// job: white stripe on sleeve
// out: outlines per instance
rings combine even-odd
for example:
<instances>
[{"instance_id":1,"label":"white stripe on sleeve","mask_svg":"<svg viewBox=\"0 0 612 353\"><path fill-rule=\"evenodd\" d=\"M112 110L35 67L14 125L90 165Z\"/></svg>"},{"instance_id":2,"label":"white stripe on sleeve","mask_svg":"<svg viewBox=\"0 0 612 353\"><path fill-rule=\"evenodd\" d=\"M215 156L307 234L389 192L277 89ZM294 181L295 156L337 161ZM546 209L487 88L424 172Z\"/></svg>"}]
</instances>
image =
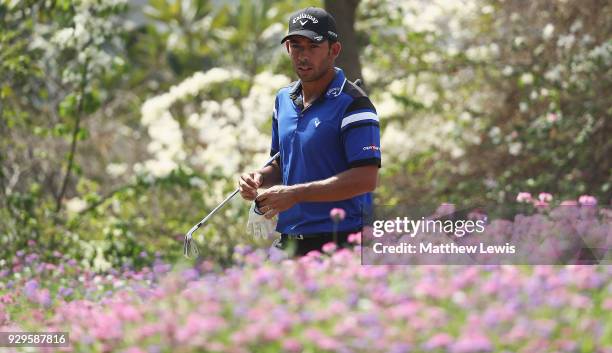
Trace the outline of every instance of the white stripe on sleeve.
<instances>
[{"instance_id":1,"label":"white stripe on sleeve","mask_svg":"<svg viewBox=\"0 0 612 353\"><path fill-rule=\"evenodd\" d=\"M379 121L379 119L377 115L373 112L359 112L361 113L357 113L349 115L342 119L341 128L343 128L347 125L354 122L365 120L370 120Z\"/></svg>"},{"instance_id":2,"label":"white stripe on sleeve","mask_svg":"<svg viewBox=\"0 0 612 353\"><path fill-rule=\"evenodd\" d=\"M277 121L277 111L276 107L274 107L273 114L273 119L276 119Z\"/></svg>"}]
</instances>

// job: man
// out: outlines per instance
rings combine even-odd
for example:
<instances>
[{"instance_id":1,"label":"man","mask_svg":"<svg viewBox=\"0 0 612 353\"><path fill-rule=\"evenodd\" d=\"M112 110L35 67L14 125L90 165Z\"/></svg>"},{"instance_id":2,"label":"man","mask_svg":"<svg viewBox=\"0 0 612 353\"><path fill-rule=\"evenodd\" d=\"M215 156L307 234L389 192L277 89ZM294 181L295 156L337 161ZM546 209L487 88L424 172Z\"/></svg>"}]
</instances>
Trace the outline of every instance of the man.
<instances>
[{"instance_id":1,"label":"man","mask_svg":"<svg viewBox=\"0 0 612 353\"><path fill-rule=\"evenodd\" d=\"M357 86L346 79L342 70L333 65L341 50L334 18L323 9L310 7L299 11L290 16L288 34L282 39L299 80L279 90L274 103L271 156L280 151L280 158L261 170L244 174L239 178L240 195L247 200L255 200L258 208L268 220L278 214L276 230L282 234L276 246L286 249L290 241L297 247L295 255L303 255L312 250L320 250L323 244L333 241L334 221L330 217L330 209L340 208L345 210L346 218L337 224L337 238L339 245L345 244L349 234L361 231L363 212L368 212L372 205L372 191L376 188L378 170L381 166L380 135L378 118L374 107L364 92ZM259 188L267 189L258 193Z\"/></svg>"}]
</instances>

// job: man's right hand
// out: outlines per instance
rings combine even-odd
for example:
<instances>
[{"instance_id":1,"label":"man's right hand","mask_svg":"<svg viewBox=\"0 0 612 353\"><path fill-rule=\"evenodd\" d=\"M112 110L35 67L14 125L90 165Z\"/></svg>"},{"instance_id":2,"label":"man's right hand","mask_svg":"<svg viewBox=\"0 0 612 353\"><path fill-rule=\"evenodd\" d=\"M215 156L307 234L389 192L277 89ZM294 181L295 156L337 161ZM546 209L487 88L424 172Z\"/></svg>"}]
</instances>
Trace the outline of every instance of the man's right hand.
<instances>
[{"instance_id":1,"label":"man's right hand","mask_svg":"<svg viewBox=\"0 0 612 353\"><path fill-rule=\"evenodd\" d=\"M257 196L257 189L262 186L263 182L263 175L258 172L252 172L248 173L242 174L239 180L239 188L241 196L246 200L253 201Z\"/></svg>"}]
</instances>

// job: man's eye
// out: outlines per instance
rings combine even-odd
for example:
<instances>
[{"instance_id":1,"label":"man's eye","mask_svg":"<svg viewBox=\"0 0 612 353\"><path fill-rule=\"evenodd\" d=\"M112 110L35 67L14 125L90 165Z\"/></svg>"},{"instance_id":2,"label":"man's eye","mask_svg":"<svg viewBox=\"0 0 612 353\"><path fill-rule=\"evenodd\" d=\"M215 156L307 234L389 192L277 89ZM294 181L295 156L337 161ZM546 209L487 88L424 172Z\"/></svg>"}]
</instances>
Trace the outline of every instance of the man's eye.
<instances>
[{"instance_id":1,"label":"man's eye","mask_svg":"<svg viewBox=\"0 0 612 353\"><path fill-rule=\"evenodd\" d=\"M314 49L320 47L317 45L311 45L311 48Z\"/></svg>"}]
</instances>

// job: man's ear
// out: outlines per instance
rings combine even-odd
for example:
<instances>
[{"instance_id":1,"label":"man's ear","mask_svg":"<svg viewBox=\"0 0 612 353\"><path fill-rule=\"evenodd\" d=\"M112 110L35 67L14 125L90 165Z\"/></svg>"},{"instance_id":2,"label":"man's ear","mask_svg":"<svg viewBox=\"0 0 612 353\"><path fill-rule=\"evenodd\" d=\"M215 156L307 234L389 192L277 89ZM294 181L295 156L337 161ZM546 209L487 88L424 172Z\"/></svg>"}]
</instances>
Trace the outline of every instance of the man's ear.
<instances>
[{"instance_id":1,"label":"man's ear","mask_svg":"<svg viewBox=\"0 0 612 353\"><path fill-rule=\"evenodd\" d=\"M289 49L290 45L289 47L289 42L288 40L284 42L285 47L288 53L290 53Z\"/></svg>"},{"instance_id":2,"label":"man's ear","mask_svg":"<svg viewBox=\"0 0 612 353\"><path fill-rule=\"evenodd\" d=\"M342 47L339 41L338 41L331 43L331 50L332 54L336 59L339 55Z\"/></svg>"}]
</instances>

